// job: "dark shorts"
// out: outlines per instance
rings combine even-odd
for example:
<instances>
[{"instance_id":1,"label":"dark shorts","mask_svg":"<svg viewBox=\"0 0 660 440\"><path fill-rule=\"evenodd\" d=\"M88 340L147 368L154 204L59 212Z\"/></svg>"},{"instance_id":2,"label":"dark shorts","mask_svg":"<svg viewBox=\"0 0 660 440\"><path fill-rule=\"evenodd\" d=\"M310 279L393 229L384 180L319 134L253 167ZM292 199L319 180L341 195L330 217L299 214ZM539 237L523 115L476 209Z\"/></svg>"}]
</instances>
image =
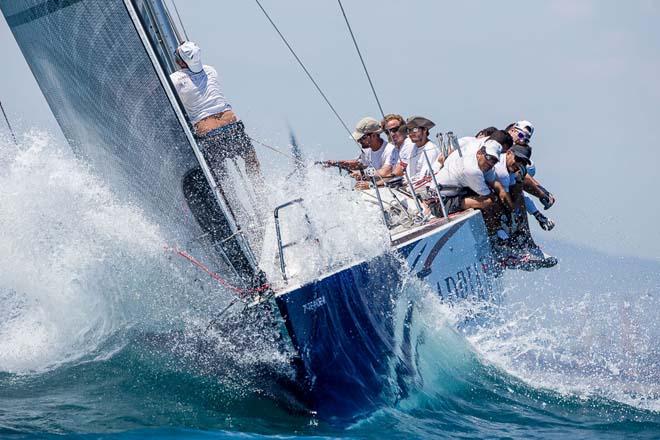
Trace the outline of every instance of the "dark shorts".
<instances>
[{"instance_id":1,"label":"dark shorts","mask_svg":"<svg viewBox=\"0 0 660 440\"><path fill-rule=\"evenodd\" d=\"M464 209L463 206L464 199L466 198L467 194L460 194L452 196L443 196L444 205L448 215L458 212Z\"/></svg>"},{"instance_id":2,"label":"dark shorts","mask_svg":"<svg viewBox=\"0 0 660 440\"><path fill-rule=\"evenodd\" d=\"M238 121L212 130L204 135L197 138L200 147L204 155L212 165L221 162L226 159L239 157L244 159L255 154L253 146L249 137L244 130L244 125L242 121Z\"/></svg>"},{"instance_id":3,"label":"dark shorts","mask_svg":"<svg viewBox=\"0 0 660 440\"><path fill-rule=\"evenodd\" d=\"M447 215L449 215L463 210L463 200L470 195L463 188L457 195L451 196L447 196L443 195L442 198ZM437 217L442 217L443 215L442 208L439 203L436 191L428 188L426 193L422 193L422 199L429 207L433 215Z\"/></svg>"}]
</instances>

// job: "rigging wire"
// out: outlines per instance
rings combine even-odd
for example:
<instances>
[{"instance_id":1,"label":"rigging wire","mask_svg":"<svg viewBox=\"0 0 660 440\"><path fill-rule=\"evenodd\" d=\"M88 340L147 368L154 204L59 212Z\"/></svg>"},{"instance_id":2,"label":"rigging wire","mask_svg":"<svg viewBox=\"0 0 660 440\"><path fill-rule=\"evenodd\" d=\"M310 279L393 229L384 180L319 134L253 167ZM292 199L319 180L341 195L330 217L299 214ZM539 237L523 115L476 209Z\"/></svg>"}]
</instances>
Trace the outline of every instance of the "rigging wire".
<instances>
[{"instance_id":1,"label":"rigging wire","mask_svg":"<svg viewBox=\"0 0 660 440\"><path fill-rule=\"evenodd\" d=\"M177 44L181 44L182 40L181 36L168 8L166 3L163 4L165 10L165 14L169 23L170 26L174 32L175 35L177 40Z\"/></svg>"},{"instance_id":2,"label":"rigging wire","mask_svg":"<svg viewBox=\"0 0 660 440\"><path fill-rule=\"evenodd\" d=\"M186 41L189 41L189 37L188 37L186 29L183 23L176 4L175 0L171 0L171 2L173 6L179 22L184 35Z\"/></svg>"},{"instance_id":3,"label":"rigging wire","mask_svg":"<svg viewBox=\"0 0 660 440\"><path fill-rule=\"evenodd\" d=\"M18 142L12 127L5 111L1 101L0 102L0 110L1 110L5 120L8 128L15 144L18 146Z\"/></svg>"},{"instance_id":4,"label":"rigging wire","mask_svg":"<svg viewBox=\"0 0 660 440\"><path fill-rule=\"evenodd\" d=\"M348 134L351 135L351 131L343 120L313 77L281 32L262 5L259 0L255 0L255 1L273 27L287 47L296 60L307 75L310 80L314 85L319 93L323 98L339 121Z\"/></svg>"},{"instance_id":5,"label":"rigging wire","mask_svg":"<svg viewBox=\"0 0 660 440\"><path fill-rule=\"evenodd\" d=\"M351 27L343 6L341 0L338 0L339 5L344 19L355 47L358 54L369 83L382 117L384 120L385 115L373 83L365 62L362 55Z\"/></svg>"},{"instance_id":6,"label":"rigging wire","mask_svg":"<svg viewBox=\"0 0 660 440\"><path fill-rule=\"evenodd\" d=\"M263 142L251 136L248 137L254 142L266 148L286 157L293 160L295 162L300 163L304 163L299 159L294 156L295 155L290 154L270 145Z\"/></svg>"}]
</instances>

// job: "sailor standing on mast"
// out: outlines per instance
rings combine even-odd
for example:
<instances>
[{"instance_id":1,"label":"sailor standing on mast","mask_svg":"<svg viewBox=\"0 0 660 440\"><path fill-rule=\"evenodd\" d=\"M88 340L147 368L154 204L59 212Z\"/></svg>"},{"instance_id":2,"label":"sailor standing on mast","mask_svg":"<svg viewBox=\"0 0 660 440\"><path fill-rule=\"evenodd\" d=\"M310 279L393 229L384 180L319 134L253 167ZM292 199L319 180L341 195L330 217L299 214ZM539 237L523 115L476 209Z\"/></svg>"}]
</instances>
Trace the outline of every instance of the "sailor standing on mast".
<instances>
[{"instance_id":1,"label":"sailor standing on mast","mask_svg":"<svg viewBox=\"0 0 660 440\"><path fill-rule=\"evenodd\" d=\"M181 69L171 74L170 78L193 125L201 148L217 180L221 180L224 168L223 161L229 158L240 157L244 159L249 176L257 183L261 181L259 161L250 139L245 132L243 122L239 120L222 92L217 71L212 67L201 63L201 49L193 42L188 41L180 45L175 52L176 62Z\"/></svg>"}]
</instances>

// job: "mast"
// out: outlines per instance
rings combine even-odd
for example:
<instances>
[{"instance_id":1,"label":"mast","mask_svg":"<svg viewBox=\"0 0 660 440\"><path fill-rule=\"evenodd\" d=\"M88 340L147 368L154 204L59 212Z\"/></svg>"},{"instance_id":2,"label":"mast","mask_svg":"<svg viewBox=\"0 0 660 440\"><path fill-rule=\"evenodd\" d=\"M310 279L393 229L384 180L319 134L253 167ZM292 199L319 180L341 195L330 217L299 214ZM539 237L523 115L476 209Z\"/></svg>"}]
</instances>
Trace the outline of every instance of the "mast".
<instances>
[{"instance_id":1,"label":"mast","mask_svg":"<svg viewBox=\"0 0 660 440\"><path fill-rule=\"evenodd\" d=\"M151 36L147 34L147 30L134 7L133 0L123 0L138 33L151 60L189 143L200 165L206 179L213 191L214 196L226 219L231 231L228 239L235 239L252 271L252 278L256 279L260 272L257 261L247 240L237 223L227 202L221 192L202 153L197 144L182 106L170 83L165 66L173 62L174 51L179 44L171 20L165 20L168 14L161 0L134 0L145 5L146 10L150 13L149 18L153 19ZM172 66L168 72L172 72L177 69ZM161 58L157 56L157 52L161 54Z\"/></svg>"}]
</instances>

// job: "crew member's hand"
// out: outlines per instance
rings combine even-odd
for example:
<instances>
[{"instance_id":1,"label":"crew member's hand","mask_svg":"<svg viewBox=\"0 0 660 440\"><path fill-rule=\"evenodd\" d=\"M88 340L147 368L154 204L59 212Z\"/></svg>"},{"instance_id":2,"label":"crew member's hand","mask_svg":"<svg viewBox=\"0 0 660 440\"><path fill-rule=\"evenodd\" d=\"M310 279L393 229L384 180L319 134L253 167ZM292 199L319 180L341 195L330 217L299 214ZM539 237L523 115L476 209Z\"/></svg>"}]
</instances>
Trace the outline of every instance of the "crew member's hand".
<instances>
[{"instance_id":1,"label":"crew member's hand","mask_svg":"<svg viewBox=\"0 0 660 440\"><path fill-rule=\"evenodd\" d=\"M549 208L553 206L556 200L555 198L552 194L548 193L547 194L547 195L539 199L542 204L543 204L544 208L544 210L548 210Z\"/></svg>"},{"instance_id":2,"label":"crew member's hand","mask_svg":"<svg viewBox=\"0 0 660 440\"><path fill-rule=\"evenodd\" d=\"M540 227L545 231L549 231L553 229L555 225L554 221L553 221L545 216L539 211L537 211L534 215L539 223Z\"/></svg>"},{"instance_id":3,"label":"crew member's hand","mask_svg":"<svg viewBox=\"0 0 660 440\"><path fill-rule=\"evenodd\" d=\"M357 182L355 188L359 190L366 190L370 188L370 183L367 181L361 180Z\"/></svg>"},{"instance_id":4,"label":"crew member's hand","mask_svg":"<svg viewBox=\"0 0 660 440\"><path fill-rule=\"evenodd\" d=\"M350 176L358 181L363 180L364 176L363 175L360 171L351 171Z\"/></svg>"}]
</instances>

